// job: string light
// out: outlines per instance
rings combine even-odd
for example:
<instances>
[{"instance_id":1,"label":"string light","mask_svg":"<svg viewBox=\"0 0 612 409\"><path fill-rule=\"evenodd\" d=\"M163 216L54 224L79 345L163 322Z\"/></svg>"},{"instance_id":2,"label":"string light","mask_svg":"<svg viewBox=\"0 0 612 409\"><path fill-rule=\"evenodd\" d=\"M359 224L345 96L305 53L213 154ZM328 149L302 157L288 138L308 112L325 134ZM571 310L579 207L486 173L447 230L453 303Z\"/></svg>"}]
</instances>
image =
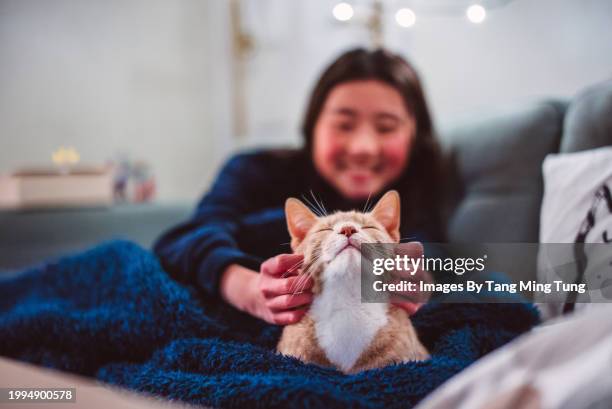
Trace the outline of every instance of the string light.
<instances>
[{"instance_id":1,"label":"string light","mask_svg":"<svg viewBox=\"0 0 612 409\"><path fill-rule=\"evenodd\" d=\"M474 4L470 6L469 6L467 10L466 11L466 15L469 20L473 23L477 24L481 23L485 20L486 16L486 11L484 7L478 4Z\"/></svg>"},{"instance_id":2,"label":"string light","mask_svg":"<svg viewBox=\"0 0 612 409\"><path fill-rule=\"evenodd\" d=\"M332 10L333 17L340 22L347 22L355 17L355 10L349 2L343 1L335 5ZM415 11L410 8L404 7L397 10L394 15L396 23L400 26L406 28L414 26L417 19ZM487 11L483 5L479 4L471 4L465 11L465 15L469 21L475 24L480 24L487 18ZM377 12L374 10L370 10L370 14ZM359 21L366 20L365 16L364 19L359 18Z\"/></svg>"},{"instance_id":3,"label":"string light","mask_svg":"<svg viewBox=\"0 0 612 409\"><path fill-rule=\"evenodd\" d=\"M414 25L416 21L416 15L411 9L407 8L400 8L395 14L395 19L398 25L406 28L410 27Z\"/></svg>"},{"instance_id":4,"label":"string light","mask_svg":"<svg viewBox=\"0 0 612 409\"><path fill-rule=\"evenodd\" d=\"M335 5L332 11L333 17L340 21L348 21L353 17L354 13L353 7L349 4L345 2L342 2Z\"/></svg>"}]
</instances>

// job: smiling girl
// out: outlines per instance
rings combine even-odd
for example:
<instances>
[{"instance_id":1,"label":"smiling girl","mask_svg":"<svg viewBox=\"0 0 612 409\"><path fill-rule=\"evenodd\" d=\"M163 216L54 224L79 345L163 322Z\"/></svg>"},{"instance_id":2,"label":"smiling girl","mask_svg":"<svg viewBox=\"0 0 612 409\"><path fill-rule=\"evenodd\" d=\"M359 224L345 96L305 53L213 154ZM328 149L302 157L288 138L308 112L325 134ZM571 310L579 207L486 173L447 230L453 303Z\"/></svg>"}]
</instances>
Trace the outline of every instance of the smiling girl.
<instances>
[{"instance_id":1,"label":"smiling girl","mask_svg":"<svg viewBox=\"0 0 612 409\"><path fill-rule=\"evenodd\" d=\"M166 270L177 279L195 284L210 296L218 296L235 307L267 322L283 325L299 322L312 300L311 283L299 284L305 291L293 296L301 256L289 254L289 239L283 205L288 197L303 197L328 210L364 209L368 203L376 202L388 189L396 189L401 195L401 236L426 241L444 241L439 196L442 184L440 150L433 133L432 123L419 79L414 69L401 57L384 50L355 49L342 55L326 69L316 85L307 107L303 125L304 147L298 150L271 150L239 154L227 161L209 192L202 198L192 218L167 232L156 242L154 249ZM407 303L403 307L411 314L418 307Z\"/></svg>"}]
</instances>

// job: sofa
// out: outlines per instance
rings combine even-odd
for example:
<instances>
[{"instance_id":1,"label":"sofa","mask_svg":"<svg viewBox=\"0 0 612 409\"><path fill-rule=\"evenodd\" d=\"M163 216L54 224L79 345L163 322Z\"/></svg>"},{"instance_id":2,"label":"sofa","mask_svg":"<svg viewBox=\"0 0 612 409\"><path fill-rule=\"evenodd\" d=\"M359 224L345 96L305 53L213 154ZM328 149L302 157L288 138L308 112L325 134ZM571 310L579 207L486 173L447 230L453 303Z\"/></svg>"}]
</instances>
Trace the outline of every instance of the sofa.
<instances>
[{"instance_id":1,"label":"sofa","mask_svg":"<svg viewBox=\"0 0 612 409\"><path fill-rule=\"evenodd\" d=\"M8 210L0 211L0 271L11 272L68 253L77 252L106 240L121 238L132 240L148 248L162 231L188 217L194 205L190 203L163 203L159 204L133 204L118 205L108 208L56 209L34 210Z\"/></svg>"},{"instance_id":2,"label":"sofa","mask_svg":"<svg viewBox=\"0 0 612 409\"><path fill-rule=\"evenodd\" d=\"M450 158L455 178L453 191L449 196L450 216L448 226L448 237L450 242L538 242L540 208L543 192L542 161L549 153L568 153L612 145L612 80L586 89L570 100L547 100L492 110L477 117L463 118L443 133L443 140L446 151Z\"/></svg>"},{"instance_id":3,"label":"sofa","mask_svg":"<svg viewBox=\"0 0 612 409\"><path fill-rule=\"evenodd\" d=\"M457 118L439 130L442 144L450 163L452 179L446 205L448 217L448 238L450 242L473 243L492 242L499 243L538 242L540 205L543 193L541 164L547 154L561 152L572 152L612 145L612 80L587 88L569 100L542 100L488 109ZM0 271L15 270L69 252L77 251L105 240L118 237L130 239L148 248L163 230L188 217L195 203L115 206L109 209L52 210L38 211L0 211Z\"/></svg>"}]
</instances>

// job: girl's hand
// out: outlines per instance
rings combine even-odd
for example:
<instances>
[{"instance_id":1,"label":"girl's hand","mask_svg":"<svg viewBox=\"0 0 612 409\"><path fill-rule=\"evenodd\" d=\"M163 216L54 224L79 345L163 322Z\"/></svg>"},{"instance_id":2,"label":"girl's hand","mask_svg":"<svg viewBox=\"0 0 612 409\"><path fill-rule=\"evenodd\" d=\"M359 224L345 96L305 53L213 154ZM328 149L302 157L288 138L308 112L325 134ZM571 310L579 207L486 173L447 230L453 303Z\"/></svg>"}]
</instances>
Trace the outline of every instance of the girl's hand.
<instances>
[{"instance_id":1,"label":"girl's hand","mask_svg":"<svg viewBox=\"0 0 612 409\"><path fill-rule=\"evenodd\" d=\"M401 308L407 312L409 316L415 314L418 310L429 298L430 294L421 292L410 292L406 293L398 292L396 297L392 297L392 303L397 307ZM424 252L423 245L419 242L408 242L396 246L396 253L402 256L406 255L411 258L417 259L422 257ZM395 272L396 278L409 281L417 284L421 281L428 283L433 282L431 274L421 268L417 272L413 274L402 272Z\"/></svg>"},{"instance_id":2,"label":"girl's hand","mask_svg":"<svg viewBox=\"0 0 612 409\"><path fill-rule=\"evenodd\" d=\"M237 265L232 265L225 270L221 282L221 293L225 300L236 307L254 316L272 324L285 325L296 323L303 317L312 301L313 296L310 290L313 284L312 280L303 276L298 276L298 271L304 256L289 254L281 254L265 261L261 266L259 274L253 271Z\"/></svg>"},{"instance_id":3,"label":"girl's hand","mask_svg":"<svg viewBox=\"0 0 612 409\"><path fill-rule=\"evenodd\" d=\"M303 259L303 255L282 254L266 260L261 266L260 272L253 286L254 293L253 298L252 314L270 323L281 325L293 324L299 321L306 312L313 298L311 291L313 284L312 280L298 275L298 271Z\"/></svg>"}]
</instances>

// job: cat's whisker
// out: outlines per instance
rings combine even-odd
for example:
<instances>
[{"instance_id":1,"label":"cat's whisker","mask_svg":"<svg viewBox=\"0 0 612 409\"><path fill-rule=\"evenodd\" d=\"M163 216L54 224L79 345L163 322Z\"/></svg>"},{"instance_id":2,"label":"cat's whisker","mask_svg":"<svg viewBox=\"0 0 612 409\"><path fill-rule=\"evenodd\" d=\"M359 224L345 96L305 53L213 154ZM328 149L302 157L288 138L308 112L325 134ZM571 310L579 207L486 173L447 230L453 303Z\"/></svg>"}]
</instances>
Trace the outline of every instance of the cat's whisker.
<instances>
[{"instance_id":1,"label":"cat's whisker","mask_svg":"<svg viewBox=\"0 0 612 409\"><path fill-rule=\"evenodd\" d=\"M286 274L285 277L292 274L294 272L300 269L301 266L297 266L291 269L287 270L285 274Z\"/></svg>"},{"instance_id":2,"label":"cat's whisker","mask_svg":"<svg viewBox=\"0 0 612 409\"><path fill-rule=\"evenodd\" d=\"M309 272L305 272L307 273L302 274L298 280L296 282L295 288L293 292L291 292L295 295L296 294L302 293L305 288L309 278L313 275Z\"/></svg>"},{"instance_id":3,"label":"cat's whisker","mask_svg":"<svg viewBox=\"0 0 612 409\"><path fill-rule=\"evenodd\" d=\"M313 198L315 202L315 203L323 216L328 216L327 211L323 205L322 202L323 201L319 201L312 191L311 189L311 195Z\"/></svg>"},{"instance_id":4,"label":"cat's whisker","mask_svg":"<svg viewBox=\"0 0 612 409\"><path fill-rule=\"evenodd\" d=\"M313 189L309 190L310 196L315 204L318 210L321 210L319 206L318 202L312 190Z\"/></svg>"},{"instance_id":5,"label":"cat's whisker","mask_svg":"<svg viewBox=\"0 0 612 409\"><path fill-rule=\"evenodd\" d=\"M314 202L317 207L317 208L323 215L323 211L322 211L318 201L312 190L312 188L309 192Z\"/></svg>"},{"instance_id":6,"label":"cat's whisker","mask_svg":"<svg viewBox=\"0 0 612 409\"><path fill-rule=\"evenodd\" d=\"M385 251L378 251L374 250L370 252L372 253L367 255L369 255L375 256L372 258L381 258L379 259L392 258L393 256L394 255L390 253Z\"/></svg>"},{"instance_id":7,"label":"cat's whisker","mask_svg":"<svg viewBox=\"0 0 612 409\"><path fill-rule=\"evenodd\" d=\"M286 270L288 271L293 271L304 263L304 261L303 259L295 263Z\"/></svg>"},{"instance_id":8,"label":"cat's whisker","mask_svg":"<svg viewBox=\"0 0 612 409\"><path fill-rule=\"evenodd\" d=\"M387 252L383 250L371 249L373 250L369 250L375 255L383 255L387 253Z\"/></svg>"},{"instance_id":9,"label":"cat's whisker","mask_svg":"<svg viewBox=\"0 0 612 409\"><path fill-rule=\"evenodd\" d=\"M293 288L290 292L294 295L299 293L302 292L305 287L309 274L305 273L306 274L301 274L298 279L293 286Z\"/></svg>"},{"instance_id":10,"label":"cat's whisker","mask_svg":"<svg viewBox=\"0 0 612 409\"><path fill-rule=\"evenodd\" d=\"M303 200L310 210L318 216L320 216L317 210L311 202L306 198L304 194L301 195L302 199Z\"/></svg>"},{"instance_id":11,"label":"cat's whisker","mask_svg":"<svg viewBox=\"0 0 612 409\"><path fill-rule=\"evenodd\" d=\"M372 211L376 204L375 201L372 200L366 208L364 212L365 213L370 213ZM372 193L371 191L370 195Z\"/></svg>"},{"instance_id":12,"label":"cat's whisker","mask_svg":"<svg viewBox=\"0 0 612 409\"><path fill-rule=\"evenodd\" d=\"M387 246L385 246L381 248L372 247L370 246L368 251L367 254L369 256L374 256L371 258L392 258L395 254L394 250L389 250Z\"/></svg>"},{"instance_id":13,"label":"cat's whisker","mask_svg":"<svg viewBox=\"0 0 612 409\"><path fill-rule=\"evenodd\" d=\"M297 280L295 280L290 289L290 293L293 294L297 293L296 292L295 290L298 286L301 281L305 279L303 277L307 274L303 272L300 275L299 273Z\"/></svg>"},{"instance_id":14,"label":"cat's whisker","mask_svg":"<svg viewBox=\"0 0 612 409\"><path fill-rule=\"evenodd\" d=\"M364 205L364 207L362 213L367 213L366 209L368 208L368 204L370 200L372 192L371 189L368 195L367 199Z\"/></svg>"},{"instance_id":15,"label":"cat's whisker","mask_svg":"<svg viewBox=\"0 0 612 409\"><path fill-rule=\"evenodd\" d=\"M301 265L297 266L296 266L290 269L288 269L286 273L289 274L290 274L300 269Z\"/></svg>"},{"instance_id":16,"label":"cat's whisker","mask_svg":"<svg viewBox=\"0 0 612 409\"><path fill-rule=\"evenodd\" d=\"M321 201L317 200L317 198L314 194L312 190L310 190L311 195L318 207L321 211L323 215L327 216L328 215L327 211L324 206L322 202L322 199Z\"/></svg>"},{"instance_id":17,"label":"cat's whisker","mask_svg":"<svg viewBox=\"0 0 612 409\"><path fill-rule=\"evenodd\" d=\"M302 194L302 197L312 212L316 214L319 217L324 217L324 216L316 206L310 201L306 198L304 194Z\"/></svg>"},{"instance_id":18,"label":"cat's whisker","mask_svg":"<svg viewBox=\"0 0 612 409\"><path fill-rule=\"evenodd\" d=\"M300 261L289 267L281 276L283 278L285 278L292 273L297 270L301 267L304 261L302 260L300 260Z\"/></svg>"}]
</instances>

